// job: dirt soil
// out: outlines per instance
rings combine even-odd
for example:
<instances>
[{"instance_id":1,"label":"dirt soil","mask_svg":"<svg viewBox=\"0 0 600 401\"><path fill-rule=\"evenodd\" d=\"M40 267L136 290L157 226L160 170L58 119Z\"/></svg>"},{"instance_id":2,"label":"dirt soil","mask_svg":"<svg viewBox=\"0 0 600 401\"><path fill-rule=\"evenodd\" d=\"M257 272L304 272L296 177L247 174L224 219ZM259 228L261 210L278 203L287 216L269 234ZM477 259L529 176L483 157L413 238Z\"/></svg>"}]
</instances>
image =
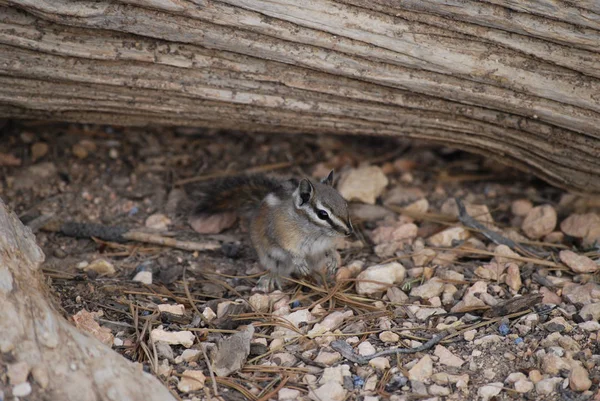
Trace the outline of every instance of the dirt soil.
<instances>
[{"instance_id":1,"label":"dirt soil","mask_svg":"<svg viewBox=\"0 0 600 401\"><path fill-rule=\"evenodd\" d=\"M90 317L106 330L96 333L127 359L141 363L182 399L205 400L217 394L225 400L310 399L316 400L375 399L501 400L512 399L599 399L599 350L600 287L596 282L600 250L595 223L600 209L600 199L570 195L529 175L461 151L389 138L265 134L170 128L128 128L11 121L0 133L0 196L34 232L47 258L42 269L58 308L73 322ZM186 214L199 187L223 176L257 171L289 177L322 176L334 167L339 178L370 165L389 180L384 189L374 188L375 206L354 200L352 207L356 235L338 246L342 265L337 281L321 286L312 278L299 278L282 291L263 295L254 289L261 271L242 223L215 235L201 235L190 229ZM95 238L73 238L55 230L65 221L124 227L199 244L218 244L216 250L190 251L136 241L122 243ZM251 343L227 351L241 355L243 367L215 379L206 361L219 359L218 342L244 332L250 324L255 328ZM419 352L383 356L367 362L353 362L331 342L341 338L363 356L398 347L418 347L442 332L442 342ZM193 332L193 344L171 344L151 338L151 332L159 327L168 332ZM357 293L356 280L385 280L368 268L387 263L387 284ZM485 225L482 230L459 223L455 197L467 204L467 213ZM589 226L581 234L564 225L580 214ZM516 245L498 249L488 232L516 241ZM520 295L525 300L521 306L500 310L497 306ZM158 305L183 305L183 311L164 312ZM189 380L189 376L200 371L203 379Z\"/></svg>"}]
</instances>

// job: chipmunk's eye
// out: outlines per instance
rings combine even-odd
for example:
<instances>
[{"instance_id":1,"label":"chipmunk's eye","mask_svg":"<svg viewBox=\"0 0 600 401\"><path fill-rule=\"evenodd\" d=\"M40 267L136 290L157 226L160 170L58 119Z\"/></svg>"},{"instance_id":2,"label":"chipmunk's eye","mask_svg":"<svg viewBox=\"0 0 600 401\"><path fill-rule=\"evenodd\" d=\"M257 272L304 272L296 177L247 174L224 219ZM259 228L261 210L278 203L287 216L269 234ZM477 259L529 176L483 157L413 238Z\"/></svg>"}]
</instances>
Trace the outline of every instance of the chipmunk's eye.
<instances>
[{"instance_id":1,"label":"chipmunk's eye","mask_svg":"<svg viewBox=\"0 0 600 401\"><path fill-rule=\"evenodd\" d=\"M325 220L329 218L329 217L328 213L324 210L317 210L317 215L320 219Z\"/></svg>"}]
</instances>

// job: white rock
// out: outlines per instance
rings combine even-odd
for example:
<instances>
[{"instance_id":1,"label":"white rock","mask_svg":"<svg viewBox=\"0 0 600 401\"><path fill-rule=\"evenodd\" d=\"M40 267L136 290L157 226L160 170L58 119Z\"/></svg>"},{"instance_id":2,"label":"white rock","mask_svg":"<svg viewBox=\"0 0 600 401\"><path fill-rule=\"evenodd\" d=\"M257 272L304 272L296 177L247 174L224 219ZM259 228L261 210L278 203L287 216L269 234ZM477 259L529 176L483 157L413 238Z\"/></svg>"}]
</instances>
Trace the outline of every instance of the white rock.
<instances>
[{"instance_id":1,"label":"white rock","mask_svg":"<svg viewBox=\"0 0 600 401\"><path fill-rule=\"evenodd\" d=\"M487 401L496 396L502 391L503 387L503 383L498 382L494 383L490 383L481 387L479 387L478 391L478 395L482 401Z\"/></svg>"},{"instance_id":2,"label":"white rock","mask_svg":"<svg viewBox=\"0 0 600 401\"><path fill-rule=\"evenodd\" d=\"M377 370L382 371L390 368L390 363L388 359L384 357L378 357L370 360L369 363L370 366Z\"/></svg>"},{"instance_id":3,"label":"white rock","mask_svg":"<svg viewBox=\"0 0 600 401\"><path fill-rule=\"evenodd\" d=\"M584 239L584 244L592 245L596 241L600 239L600 215L593 213L589 213L587 214L573 214L563 221L560 226L562 232L570 236Z\"/></svg>"},{"instance_id":4,"label":"white rock","mask_svg":"<svg viewBox=\"0 0 600 401\"><path fill-rule=\"evenodd\" d=\"M511 206L511 212L516 216L523 217L521 216L526 216L533 207L533 205L529 200L525 199L520 199L514 201Z\"/></svg>"},{"instance_id":5,"label":"white rock","mask_svg":"<svg viewBox=\"0 0 600 401\"><path fill-rule=\"evenodd\" d=\"M510 383L511 384L515 383L520 380L526 380L527 378L528 377L524 374L520 372L513 372L515 373L511 373L505 380L506 383Z\"/></svg>"},{"instance_id":6,"label":"white rock","mask_svg":"<svg viewBox=\"0 0 600 401\"><path fill-rule=\"evenodd\" d=\"M192 349L187 349L182 352L181 357L182 361L188 362L194 362L198 361L201 355L202 354L200 350Z\"/></svg>"},{"instance_id":7,"label":"white rock","mask_svg":"<svg viewBox=\"0 0 600 401\"><path fill-rule=\"evenodd\" d=\"M393 332L389 331L385 331L381 333L380 332L379 337L382 342L389 343L397 343L399 340L399 335Z\"/></svg>"},{"instance_id":8,"label":"white rock","mask_svg":"<svg viewBox=\"0 0 600 401\"><path fill-rule=\"evenodd\" d=\"M32 390L31 384L28 382L24 382L13 387L12 391L12 395L15 397L25 397L31 394Z\"/></svg>"},{"instance_id":9,"label":"white rock","mask_svg":"<svg viewBox=\"0 0 600 401\"><path fill-rule=\"evenodd\" d=\"M341 354L337 352L331 352L321 351L314 361L319 363L323 363L324 365L329 366L334 364L342 359Z\"/></svg>"},{"instance_id":10,"label":"white rock","mask_svg":"<svg viewBox=\"0 0 600 401\"><path fill-rule=\"evenodd\" d=\"M543 372L550 375L558 375L561 370L570 370L572 366L562 358L554 354L547 354L542 357L541 366Z\"/></svg>"},{"instance_id":11,"label":"white rock","mask_svg":"<svg viewBox=\"0 0 600 401\"><path fill-rule=\"evenodd\" d=\"M497 246L494 251L495 256L494 261L500 265L503 265L507 263L513 263L519 266L523 266L524 262L516 259L521 257L520 255L513 251L507 246L502 244Z\"/></svg>"},{"instance_id":12,"label":"white rock","mask_svg":"<svg viewBox=\"0 0 600 401\"><path fill-rule=\"evenodd\" d=\"M484 336L475 340L474 343L476 345L498 344L503 342L503 337L502 337L498 335L493 334L485 336Z\"/></svg>"},{"instance_id":13,"label":"white rock","mask_svg":"<svg viewBox=\"0 0 600 401\"><path fill-rule=\"evenodd\" d=\"M557 384L562 382L564 380L559 377L550 378L541 380L535 384L536 392L541 395L548 395L554 393L556 389Z\"/></svg>"},{"instance_id":14,"label":"white rock","mask_svg":"<svg viewBox=\"0 0 600 401\"><path fill-rule=\"evenodd\" d=\"M411 381L427 382L431 377L433 373L433 363L429 355L426 355L420 359L409 371L409 376L408 376Z\"/></svg>"},{"instance_id":15,"label":"white rock","mask_svg":"<svg viewBox=\"0 0 600 401\"><path fill-rule=\"evenodd\" d=\"M468 384L470 378L468 374L458 375L452 375L445 372L440 372L432 375L432 379L436 384L441 385L456 384L461 381Z\"/></svg>"},{"instance_id":16,"label":"white rock","mask_svg":"<svg viewBox=\"0 0 600 401\"><path fill-rule=\"evenodd\" d=\"M431 246L438 247L451 247L454 240L455 241L460 241L468 239L470 236L470 232L461 226L457 226L446 229L428 238L428 242Z\"/></svg>"},{"instance_id":17,"label":"white rock","mask_svg":"<svg viewBox=\"0 0 600 401\"><path fill-rule=\"evenodd\" d=\"M344 377L351 376L350 368L347 364L344 364L333 367L329 367L324 369L321 377L318 384L324 384L329 382L333 382L341 385L344 381Z\"/></svg>"},{"instance_id":18,"label":"white rock","mask_svg":"<svg viewBox=\"0 0 600 401\"><path fill-rule=\"evenodd\" d=\"M462 301L458 302L455 306L451 308L451 312L455 313L460 312L465 312L469 310L474 307L482 307L487 305L482 300L477 297L478 294L487 293L487 283L483 281L479 281L475 283L466 291Z\"/></svg>"},{"instance_id":19,"label":"white rock","mask_svg":"<svg viewBox=\"0 0 600 401\"><path fill-rule=\"evenodd\" d=\"M587 256L583 255L579 255L569 250L562 250L559 254L561 261L567 265L572 270L577 273L593 273L597 271L600 267L600 266Z\"/></svg>"},{"instance_id":20,"label":"white rock","mask_svg":"<svg viewBox=\"0 0 600 401\"><path fill-rule=\"evenodd\" d=\"M194 342L195 338L194 334L192 332L188 331L168 332L162 329L158 328L151 331L151 339L153 342L162 341L169 344L183 345L184 347L188 348L192 346Z\"/></svg>"},{"instance_id":21,"label":"white rock","mask_svg":"<svg viewBox=\"0 0 600 401\"><path fill-rule=\"evenodd\" d=\"M217 317L216 313L209 307L207 307L203 310L202 314L206 319L206 320L210 322L211 321Z\"/></svg>"},{"instance_id":22,"label":"white rock","mask_svg":"<svg viewBox=\"0 0 600 401\"><path fill-rule=\"evenodd\" d=\"M477 335L477 331L476 329L472 329L463 333L463 336L466 341L470 341L469 342L474 340L476 333Z\"/></svg>"},{"instance_id":23,"label":"white rock","mask_svg":"<svg viewBox=\"0 0 600 401\"><path fill-rule=\"evenodd\" d=\"M168 227L172 222L166 215L162 214L153 214L148 217L145 222L145 226L154 230L160 231L164 231L168 229Z\"/></svg>"},{"instance_id":24,"label":"white rock","mask_svg":"<svg viewBox=\"0 0 600 401\"><path fill-rule=\"evenodd\" d=\"M148 271L144 270L145 271L140 271L134 276L132 280L135 282L140 282L144 284L148 285L152 284L152 271Z\"/></svg>"},{"instance_id":25,"label":"white rock","mask_svg":"<svg viewBox=\"0 0 600 401\"><path fill-rule=\"evenodd\" d=\"M589 303L591 304L584 305L581 310L580 309L579 315L586 320L592 320L596 321L600 320L600 303Z\"/></svg>"},{"instance_id":26,"label":"white rock","mask_svg":"<svg viewBox=\"0 0 600 401\"><path fill-rule=\"evenodd\" d=\"M596 321L589 321L581 323L577 326L586 331L591 332L599 331L600 329L600 323Z\"/></svg>"},{"instance_id":27,"label":"white rock","mask_svg":"<svg viewBox=\"0 0 600 401\"><path fill-rule=\"evenodd\" d=\"M369 295L385 291L394 284L400 283L404 280L406 272L404 267L399 262L394 262L390 263L371 266L357 276L356 290L359 295Z\"/></svg>"},{"instance_id":28,"label":"white rock","mask_svg":"<svg viewBox=\"0 0 600 401\"><path fill-rule=\"evenodd\" d=\"M508 263L507 273L505 278L505 282L509 287L512 291L518 292L522 285L522 281L520 275L520 271L518 265L513 263Z\"/></svg>"},{"instance_id":29,"label":"white rock","mask_svg":"<svg viewBox=\"0 0 600 401\"><path fill-rule=\"evenodd\" d=\"M429 394L433 395L434 396L446 396L450 395L450 390L448 387L442 386L435 384L434 384L429 387Z\"/></svg>"},{"instance_id":30,"label":"white rock","mask_svg":"<svg viewBox=\"0 0 600 401\"><path fill-rule=\"evenodd\" d=\"M160 312L164 312L169 313L175 315L181 316L183 315L185 310L185 306L182 304L178 304L174 305L170 304L159 304L157 307Z\"/></svg>"},{"instance_id":31,"label":"white rock","mask_svg":"<svg viewBox=\"0 0 600 401\"><path fill-rule=\"evenodd\" d=\"M350 310L344 311L346 312L336 311L325 317L322 322L315 324L311 330L307 334L309 338L314 338L329 331L332 331L336 328L346 319L353 316L353 312Z\"/></svg>"},{"instance_id":32,"label":"white rock","mask_svg":"<svg viewBox=\"0 0 600 401\"><path fill-rule=\"evenodd\" d=\"M258 293L254 293L248 300L250 305L258 312L264 313L269 311L270 303L270 297L267 295Z\"/></svg>"},{"instance_id":33,"label":"white rock","mask_svg":"<svg viewBox=\"0 0 600 401\"><path fill-rule=\"evenodd\" d=\"M182 375L181 379L177 386L178 390L185 393L199 390L204 387L205 379L205 375L201 371L197 370L185 370Z\"/></svg>"},{"instance_id":34,"label":"white rock","mask_svg":"<svg viewBox=\"0 0 600 401\"><path fill-rule=\"evenodd\" d=\"M592 381L589 378L589 372L583 367L578 365L574 366L569 376L569 383L571 390L581 392L589 390L592 385Z\"/></svg>"},{"instance_id":35,"label":"white rock","mask_svg":"<svg viewBox=\"0 0 600 401\"><path fill-rule=\"evenodd\" d=\"M278 400L281 401L294 401L300 398L301 394L302 393L298 390L285 387L278 391Z\"/></svg>"},{"instance_id":36,"label":"white rock","mask_svg":"<svg viewBox=\"0 0 600 401\"><path fill-rule=\"evenodd\" d=\"M347 391L343 388L341 384L334 382L327 382L320 387L315 390L310 389L309 394L309 398L316 401L342 401L346 399Z\"/></svg>"},{"instance_id":37,"label":"white rock","mask_svg":"<svg viewBox=\"0 0 600 401\"><path fill-rule=\"evenodd\" d=\"M534 388L534 383L526 379L521 379L523 380L516 381L514 384L515 391L519 393L526 393L532 391Z\"/></svg>"},{"instance_id":38,"label":"white rock","mask_svg":"<svg viewBox=\"0 0 600 401\"><path fill-rule=\"evenodd\" d=\"M100 275L105 276L113 276L116 272L114 265L106 259L101 258L95 260L88 264L83 267L83 271L93 271Z\"/></svg>"},{"instance_id":39,"label":"white rock","mask_svg":"<svg viewBox=\"0 0 600 401\"><path fill-rule=\"evenodd\" d=\"M366 341L364 341L357 346L359 355L363 356L367 356L372 355L376 353L376 349L374 347L370 342Z\"/></svg>"},{"instance_id":40,"label":"white rock","mask_svg":"<svg viewBox=\"0 0 600 401\"><path fill-rule=\"evenodd\" d=\"M413 288L410 293L410 296L418 297L424 299L428 299L440 296L444 289L445 283L438 278L434 277L423 284L423 285Z\"/></svg>"},{"instance_id":41,"label":"white rock","mask_svg":"<svg viewBox=\"0 0 600 401\"><path fill-rule=\"evenodd\" d=\"M521 227L524 233L531 239L538 239L552 232L556 226L557 222L557 214L553 207L549 205L543 205L532 208L527 214Z\"/></svg>"},{"instance_id":42,"label":"white rock","mask_svg":"<svg viewBox=\"0 0 600 401\"><path fill-rule=\"evenodd\" d=\"M386 176L380 168L376 166L368 166L351 170L342 176L338 184L338 190L343 197L350 201L357 200L369 204L375 204L376 199L380 196L389 182Z\"/></svg>"},{"instance_id":43,"label":"white rock","mask_svg":"<svg viewBox=\"0 0 600 401\"><path fill-rule=\"evenodd\" d=\"M445 347L441 345L437 345L433 354L439 357L439 363L449 366L455 367L459 367L463 365L464 361L459 357L455 355Z\"/></svg>"}]
</instances>

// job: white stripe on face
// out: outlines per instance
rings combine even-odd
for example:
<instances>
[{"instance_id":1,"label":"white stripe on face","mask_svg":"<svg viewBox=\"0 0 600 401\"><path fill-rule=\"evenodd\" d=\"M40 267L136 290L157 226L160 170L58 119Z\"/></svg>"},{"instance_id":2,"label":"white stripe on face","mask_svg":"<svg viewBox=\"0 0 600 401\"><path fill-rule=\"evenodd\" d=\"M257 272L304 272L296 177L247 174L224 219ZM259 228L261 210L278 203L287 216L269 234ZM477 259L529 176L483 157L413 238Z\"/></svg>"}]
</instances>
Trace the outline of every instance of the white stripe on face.
<instances>
[{"instance_id":1,"label":"white stripe on face","mask_svg":"<svg viewBox=\"0 0 600 401\"><path fill-rule=\"evenodd\" d=\"M317 201L316 204L317 208L325 211L328 213L329 217L334 224L338 227L342 227L345 231L349 231L349 229L346 223L332 213L330 209L324 206L321 202Z\"/></svg>"}]
</instances>

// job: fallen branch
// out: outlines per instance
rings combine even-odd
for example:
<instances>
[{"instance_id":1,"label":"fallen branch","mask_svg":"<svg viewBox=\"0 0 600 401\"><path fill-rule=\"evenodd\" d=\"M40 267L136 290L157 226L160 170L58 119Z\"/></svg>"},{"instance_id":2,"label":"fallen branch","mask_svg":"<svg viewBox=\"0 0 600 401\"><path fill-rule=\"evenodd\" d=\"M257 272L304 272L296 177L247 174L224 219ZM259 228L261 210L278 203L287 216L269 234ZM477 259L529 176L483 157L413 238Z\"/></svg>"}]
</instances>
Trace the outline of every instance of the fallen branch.
<instances>
[{"instance_id":1,"label":"fallen branch","mask_svg":"<svg viewBox=\"0 0 600 401\"><path fill-rule=\"evenodd\" d=\"M425 351L431 348L441 342L448 335L448 331L445 330L422 345L414 348L398 348L386 350L371 355L365 356L357 355L353 350L352 346L345 341L341 340L336 340L331 343L331 347L338 352L345 358L354 363L362 364L366 364L372 359L383 356L401 354L410 354Z\"/></svg>"},{"instance_id":2,"label":"fallen branch","mask_svg":"<svg viewBox=\"0 0 600 401\"><path fill-rule=\"evenodd\" d=\"M107 226L99 224L89 223L66 222L61 224L52 224L44 226L43 229L47 231L55 231L67 236L78 238L97 238L106 241L121 243L129 241L134 241L164 246L190 251L204 251L217 250L221 248L220 244L216 242L205 242L183 241L173 238L155 234L139 231L117 226Z\"/></svg>"}]
</instances>

